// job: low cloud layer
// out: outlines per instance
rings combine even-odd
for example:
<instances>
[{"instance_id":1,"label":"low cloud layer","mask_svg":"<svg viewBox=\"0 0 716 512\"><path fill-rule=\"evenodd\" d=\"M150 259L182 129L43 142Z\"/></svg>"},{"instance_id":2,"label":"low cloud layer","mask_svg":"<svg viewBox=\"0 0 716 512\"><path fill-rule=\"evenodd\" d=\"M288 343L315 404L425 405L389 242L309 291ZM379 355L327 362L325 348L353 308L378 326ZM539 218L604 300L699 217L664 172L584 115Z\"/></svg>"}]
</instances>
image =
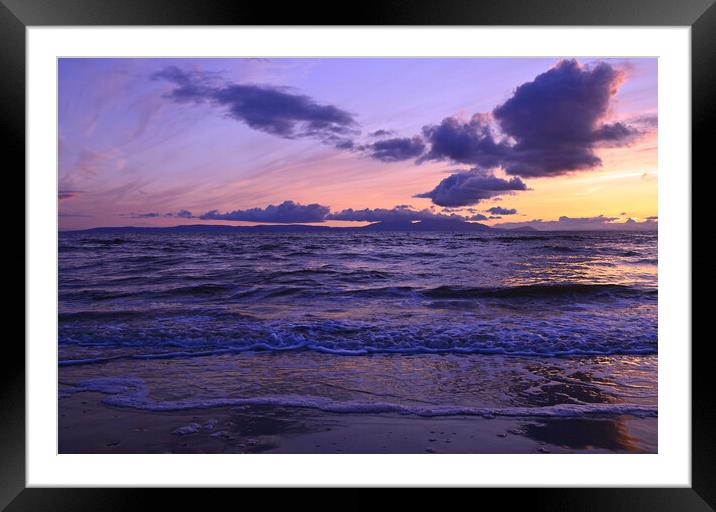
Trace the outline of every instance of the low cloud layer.
<instances>
[{"instance_id":1,"label":"low cloud layer","mask_svg":"<svg viewBox=\"0 0 716 512\"><path fill-rule=\"evenodd\" d=\"M194 217L191 211L184 209L183 209L176 212L171 212L164 215L165 217L184 218L188 219L189 218L194 218Z\"/></svg>"},{"instance_id":2,"label":"low cloud layer","mask_svg":"<svg viewBox=\"0 0 716 512\"><path fill-rule=\"evenodd\" d=\"M514 215L518 213L516 209L512 208L513 209L504 208L499 206L495 206L490 208L486 211L493 215Z\"/></svg>"},{"instance_id":3,"label":"low cloud layer","mask_svg":"<svg viewBox=\"0 0 716 512\"><path fill-rule=\"evenodd\" d=\"M357 210L351 208L331 213L330 208L316 203L305 205L291 201L286 201L277 205L270 204L264 208L259 207L243 210L238 210L222 213L217 210L213 210L196 216L187 210L162 214L154 212L124 215L133 218L145 218L166 217L207 220L240 221L262 223L279 223L283 224L324 222L329 220L359 222L398 222L432 220L440 220L463 221L470 220L466 216L452 213L436 212L429 209L416 210L411 205L399 205L392 208L369 208ZM480 221L487 218L479 214Z\"/></svg>"},{"instance_id":4,"label":"low cloud layer","mask_svg":"<svg viewBox=\"0 0 716 512\"><path fill-rule=\"evenodd\" d=\"M153 79L169 81L176 86L167 96L175 102L206 102L224 108L228 115L256 130L289 139L302 138L311 138L345 149L352 147L350 137L356 133L357 123L352 114L335 106L318 103L309 96L294 93L291 89L264 85L220 83L216 75L184 70L174 66L170 66L153 75Z\"/></svg>"},{"instance_id":5,"label":"low cloud layer","mask_svg":"<svg viewBox=\"0 0 716 512\"><path fill-rule=\"evenodd\" d=\"M496 196L527 190L527 185L518 177L513 177L509 179L503 179L483 170L475 168L471 170L455 173L444 179L431 191L415 195L421 198L430 198L434 204L446 207L456 207L473 205Z\"/></svg>"},{"instance_id":6,"label":"low cloud layer","mask_svg":"<svg viewBox=\"0 0 716 512\"><path fill-rule=\"evenodd\" d=\"M321 205L316 203L305 205L289 201L284 201L283 203L276 205L271 204L264 208L253 208L245 210L239 210L223 213L213 210L198 217L203 220L217 220L240 221L268 223L283 223L287 224L296 223L308 223L323 222L330 211L329 207Z\"/></svg>"},{"instance_id":7,"label":"low cloud layer","mask_svg":"<svg viewBox=\"0 0 716 512\"><path fill-rule=\"evenodd\" d=\"M517 213L516 209L508 209L497 206L485 210L492 215L487 216L472 208L461 208L455 211L448 207L440 211L434 207L418 210L409 205L399 205L392 208L376 208L354 209L350 208L335 212L331 212L329 207L315 203L305 205L288 200L279 204L221 213L216 209L200 215L193 215L190 211L183 209L176 212L166 213L151 212L124 214L124 217L143 219L165 217L222 221L238 221L268 224L293 224L322 223L328 221L344 221L366 223L398 223L427 221L478 222L502 218L498 215L513 215ZM643 220L626 219L600 215L591 217L573 217L563 216L554 221L535 219L529 221L496 223L492 227L509 229L530 227L541 231L628 230L655 231L658 227L657 216L647 217Z\"/></svg>"},{"instance_id":8,"label":"low cloud layer","mask_svg":"<svg viewBox=\"0 0 716 512\"><path fill-rule=\"evenodd\" d=\"M157 218L162 216L160 213L156 212L148 212L144 213L132 213L119 215L125 217L138 219L147 218Z\"/></svg>"},{"instance_id":9,"label":"low cloud layer","mask_svg":"<svg viewBox=\"0 0 716 512\"><path fill-rule=\"evenodd\" d=\"M330 214L325 218L329 220L352 221L361 222L398 222L432 220L466 220L465 217L454 214L444 214L434 212L428 209L416 210L407 205L400 205L390 209L381 208L356 210L352 209L347 209L334 213Z\"/></svg>"},{"instance_id":10,"label":"low cloud layer","mask_svg":"<svg viewBox=\"0 0 716 512\"><path fill-rule=\"evenodd\" d=\"M658 224L652 216L643 221L637 221L630 218L623 222L617 218L600 215L592 217L572 217L562 216L556 221L545 221L541 219L535 219L530 221L520 222L507 222L495 224L495 227L506 228L519 228L530 227L539 230L549 231L551 230L558 231L573 230L571 231L592 230L637 230L652 231L657 229Z\"/></svg>"}]
</instances>

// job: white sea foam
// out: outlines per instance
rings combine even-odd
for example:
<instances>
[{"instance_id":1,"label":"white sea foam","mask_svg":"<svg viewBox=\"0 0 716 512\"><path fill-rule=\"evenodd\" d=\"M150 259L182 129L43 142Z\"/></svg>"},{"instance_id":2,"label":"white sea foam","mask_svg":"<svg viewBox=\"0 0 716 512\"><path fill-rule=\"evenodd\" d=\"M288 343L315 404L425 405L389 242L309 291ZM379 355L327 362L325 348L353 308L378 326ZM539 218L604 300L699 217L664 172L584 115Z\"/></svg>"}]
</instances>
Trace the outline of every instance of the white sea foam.
<instances>
[{"instance_id":1,"label":"white sea foam","mask_svg":"<svg viewBox=\"0 0 716 512\"><path fill-rule=\"evenodd\" d=\"M653 406L632 404L598 403L590 404L565 404L537 407L479 407L456 405L410 405L388 402L378 402L354 400L342 401L324 397L299 395L278 395L243 398L216 398L170 401L160 401L149 398L148 390L141 379L112 377L87 380L79 383L78 387L84 390L105 393L110 395L103 400L108 405L156 412L214 408L219 407L264 406L306 408L331 413L362 414L379 414L388 413L429 417L451 416L514 417L577 417L591 415L629 415L643 417L657 417L657 408Z\"/></svg>"}]
</instances>

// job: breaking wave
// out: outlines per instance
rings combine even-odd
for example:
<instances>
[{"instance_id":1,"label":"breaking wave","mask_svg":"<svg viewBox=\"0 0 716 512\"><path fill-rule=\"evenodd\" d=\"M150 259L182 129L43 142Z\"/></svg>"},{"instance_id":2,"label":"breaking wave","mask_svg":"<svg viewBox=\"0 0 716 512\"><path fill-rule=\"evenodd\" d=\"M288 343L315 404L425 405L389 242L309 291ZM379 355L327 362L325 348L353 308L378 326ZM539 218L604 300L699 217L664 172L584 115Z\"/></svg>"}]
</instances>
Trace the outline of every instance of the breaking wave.
<instances>
[{"instance_id":1,"label":"breaking wave","mask_svg":"<svg viewBox=\"0 0 716 512\"><path fill-rule=\"evenodd\" d=\"M263 406L306 408L332 413L363 414L389 413L427 417L456 416L508 417L578 417L592 415L630 415L642 417L657 417L657 410L656 406L629 404L599 403L585 404L564 404L536 407L478 407L459 405L421 405L353 400L339 401L327 397L299 395L284 395L238 398L212 398L188 400L164 401L151 399L142 379L121 377L89 379L78 383L74 389L63 391L67 394L84 391L92 391L108 394L103 403L113 406L138 409L157 412L215 408L220 407Z\"/></svg>"}]
</instances>

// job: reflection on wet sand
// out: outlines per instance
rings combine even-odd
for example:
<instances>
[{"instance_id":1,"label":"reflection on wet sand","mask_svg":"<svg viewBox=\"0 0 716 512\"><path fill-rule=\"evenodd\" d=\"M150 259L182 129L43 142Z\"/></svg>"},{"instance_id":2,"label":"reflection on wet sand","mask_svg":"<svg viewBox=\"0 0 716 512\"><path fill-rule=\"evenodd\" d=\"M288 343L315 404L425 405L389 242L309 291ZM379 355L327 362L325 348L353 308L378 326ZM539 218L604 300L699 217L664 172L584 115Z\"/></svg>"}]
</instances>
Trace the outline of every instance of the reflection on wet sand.
<instances>
[{"instance_id":1,"label":"reflection on wet sand","mask_svg":"<svg viewBox=\"0 0 716 512\"><path fill-rule=\"evenodd\" d=\"M88 452L185 452L255 453L265 451L288 453L340 452L349 453L473 453L656 452L657 356L607 356L536 359L523 357L467 355L402 355L378 354L362 357L340 357L312 352L256 352L167 360L112 360L99 365L61 367L60 417L63 453ZM95 429L100 417L106 420L91 443L86 441L87 430ZM121 434L125 430L131 435L136 427L143 434L135 440ZM89 412L87 396L96 396L96 406ZM85 434L73 436L74 429Z\"/></svg>"},{"instance_id":2,"label":"reflection on wet sand","mask_svg":"<svg viewBox=\"0 0 716 512\"><path fill-rule=\"evenodd\" d=\"M570 449L583 450L604 449L614 451L623 451L631 453L638 453L643 452L644 448L637 437L632 436L630 431L629 418L622 416L617 417L580 419L567 418L559 419L545 419L524 424L520 429L526 436L537 441Z\"/></svg>"}]
</instances>

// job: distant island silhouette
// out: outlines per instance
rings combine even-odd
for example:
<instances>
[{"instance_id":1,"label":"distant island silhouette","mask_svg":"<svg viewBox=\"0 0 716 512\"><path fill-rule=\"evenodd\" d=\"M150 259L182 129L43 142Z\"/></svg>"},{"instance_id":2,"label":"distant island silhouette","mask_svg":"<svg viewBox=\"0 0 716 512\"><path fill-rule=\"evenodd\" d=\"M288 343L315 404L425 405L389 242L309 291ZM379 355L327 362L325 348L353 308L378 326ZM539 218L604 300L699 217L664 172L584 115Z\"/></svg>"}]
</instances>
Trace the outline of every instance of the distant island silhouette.
<instances>
[{"instance_id":1,"label":"distant island silhouette","mask_svg":"<svg viewBox=\"0 0 716 512\"><path fill-rule=\"evenodd\" d=\"M133 233L170 233L203 232L208 233L231 232L313 232L336 231L364 231L368 232L385 231L412 231L416 232L435 231L470 232L501 231L539 232L534 227L504 228L496 228L475 222L471 222L451 220L432 220L412 221L382 221L358 227L342 227L320 226L301 224L262 224L250 226L215 225L203 224L181 225L166 227L147 227L133 226L111 227L99 227L81 230L72 230L63 232L104 233L116 232Z\"/></svg>"}]
</instances>

